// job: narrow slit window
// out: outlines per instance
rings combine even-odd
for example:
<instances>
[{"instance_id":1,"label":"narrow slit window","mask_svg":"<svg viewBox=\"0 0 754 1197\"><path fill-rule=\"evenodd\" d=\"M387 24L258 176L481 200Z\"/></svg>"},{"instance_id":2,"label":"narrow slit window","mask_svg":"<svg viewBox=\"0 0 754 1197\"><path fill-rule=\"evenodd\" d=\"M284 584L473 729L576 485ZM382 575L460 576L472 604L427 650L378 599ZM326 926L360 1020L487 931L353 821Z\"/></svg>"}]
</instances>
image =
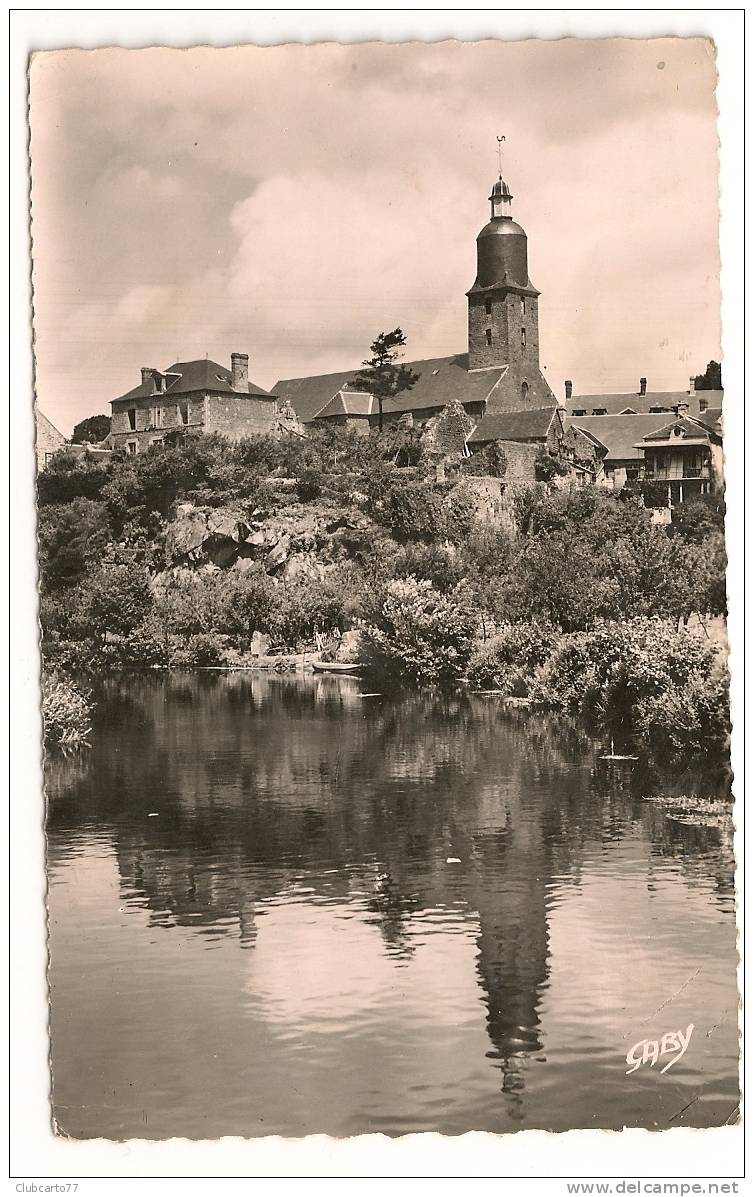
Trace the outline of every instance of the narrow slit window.
<instances>
[{"instance_id":1,"label":"narrow slit window","mask_svg":"<svg viewBox=\"0 0 754 1197\"><path fill-rule=\"evenodd\" d=\"M526 348L526 330L522 326L521 331L521 344L522 348Z\"/></svg>"},{"instance_id":2,"label":"narrow slit window","mask_svg":"<svg viewBox=\"0 0 754 1197\"><path fill-rule=\"evenodd\" d=\"M492 302L490 298L485 301L485 310L487 315L492 315Z\"/></svg>"},{"instance_id":3,"label":"narrow slit window","mask_svg":"<svg viewBox=\"0 0 754 1197\"><path fill-rule=\"evenodd\" d=\"M490 346L492 345L492 330L488 328L485 331L487 345Z\"/></svg>"}]
</instances>

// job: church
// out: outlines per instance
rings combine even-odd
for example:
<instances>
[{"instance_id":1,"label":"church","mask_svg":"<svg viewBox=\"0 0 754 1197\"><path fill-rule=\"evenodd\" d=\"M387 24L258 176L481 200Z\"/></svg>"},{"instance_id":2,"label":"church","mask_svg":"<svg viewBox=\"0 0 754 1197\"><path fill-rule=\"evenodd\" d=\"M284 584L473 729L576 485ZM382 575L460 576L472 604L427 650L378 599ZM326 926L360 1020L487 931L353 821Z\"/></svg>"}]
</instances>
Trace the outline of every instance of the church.
<instances>
[{"instance_id":1,"label":"church","mask_svg":"<svg viewBox=\"0 0 754 1197\"><path fill-rule=\"evenodd\" d=\"M477 237L477 274L468 294L468 348L467 353L405 363L420 377L413 387L385 405L384 422L401 419L424 427L448 409L461 407L468 417L467 442L471 451L493 441L529 444L538 450L549 446L551 453L562 442L564 431L559 405L539 366L539 293L529 277L527 235L511 215L512 195L501 174L490 194L490 218ZM305 427L327 421L348 427L367 429L378 424L377 402L372 395L353 387L359 367L350 371L279 381L272 391L282 401L288 401Z\"/></svg>"}]
</instances>

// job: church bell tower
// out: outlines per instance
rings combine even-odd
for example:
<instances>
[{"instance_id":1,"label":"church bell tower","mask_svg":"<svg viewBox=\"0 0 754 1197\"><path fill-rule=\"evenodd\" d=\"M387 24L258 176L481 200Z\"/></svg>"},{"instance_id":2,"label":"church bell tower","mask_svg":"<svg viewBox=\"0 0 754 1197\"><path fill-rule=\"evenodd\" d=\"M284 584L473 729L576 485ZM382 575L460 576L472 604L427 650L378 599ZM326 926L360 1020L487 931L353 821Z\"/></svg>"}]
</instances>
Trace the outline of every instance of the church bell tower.
<instances>
[{"instance_id":1,"label":"church bell tower","mask_svg":"<svg viewBox=\"0 0 754 1197\"><path fill-rule=\"evenodd\" d=\"M555 399L540 371L539 360L538 291L529 280L527 238L523 228L512 219L511 206L513 197L501 173L492 189L489 201L491 206L490 219L477 237L477 275L473 286L468 292L468 370L500 369L507 366L505 389L508 394L505 405L508 410L538 407Z\"/></svg>"}]
</instances>

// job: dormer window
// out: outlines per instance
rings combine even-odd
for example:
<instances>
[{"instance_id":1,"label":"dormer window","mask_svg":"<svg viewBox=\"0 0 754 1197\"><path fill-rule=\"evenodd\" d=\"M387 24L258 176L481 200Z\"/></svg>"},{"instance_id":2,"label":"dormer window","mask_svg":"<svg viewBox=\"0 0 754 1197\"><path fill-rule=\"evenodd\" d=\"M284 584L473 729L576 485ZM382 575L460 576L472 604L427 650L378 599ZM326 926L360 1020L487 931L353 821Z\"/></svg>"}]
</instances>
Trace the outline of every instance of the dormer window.
<instances>
[{"instance_id":1,"label":"dormer window","mask_svg":"<svg viewBox=\"0 0 754 1197\"><path fill-rule=\"evenodd\" d=\"M699 410L701 414L705 413L708 409L708 400L705 398L699 398Z\"/></svg>"},{"instance_id":2,"label":"dormer window","mask_svg":"<svg viewBox=\"0 0 754 1197\"><path fill-rule=\"evenodd\" d=\"M607 409L604 407L592 408L592 415L596 416L605 415L607 414Z\"/></svg>"},{"instance_id":3,"label":"dormer window","mask_svg":"<svg viewBox=\"0 0 754 1197\"><path fill-rule=\"evenodd\" d=\"M573 416L586 416L586 409L582 408L575 408L571 411Z\"/></svg>"}]
</instances>

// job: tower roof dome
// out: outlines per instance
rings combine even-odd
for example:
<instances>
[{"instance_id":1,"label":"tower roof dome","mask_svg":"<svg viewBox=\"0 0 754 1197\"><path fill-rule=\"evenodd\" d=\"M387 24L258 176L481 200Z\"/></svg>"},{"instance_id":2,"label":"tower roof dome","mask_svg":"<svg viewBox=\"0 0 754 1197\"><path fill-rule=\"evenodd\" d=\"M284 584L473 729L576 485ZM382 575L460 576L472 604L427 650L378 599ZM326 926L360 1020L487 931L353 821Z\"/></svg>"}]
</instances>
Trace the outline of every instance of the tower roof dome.
<instances>
[{"instance_id":1,"label":"tower roof dome","mask_svg":"<svg viewBox=\"0 0 754 1197\"><path fill-rule=\"evenodd\" d=\"M494 184L489 198L491 205L491 218L477 236L477 275L474 287L478 289L512 286L534 292L528 273L527 237L524 229L512 219L511 210L512 194L501 174Z\"/></svg>"}]
</instances>

